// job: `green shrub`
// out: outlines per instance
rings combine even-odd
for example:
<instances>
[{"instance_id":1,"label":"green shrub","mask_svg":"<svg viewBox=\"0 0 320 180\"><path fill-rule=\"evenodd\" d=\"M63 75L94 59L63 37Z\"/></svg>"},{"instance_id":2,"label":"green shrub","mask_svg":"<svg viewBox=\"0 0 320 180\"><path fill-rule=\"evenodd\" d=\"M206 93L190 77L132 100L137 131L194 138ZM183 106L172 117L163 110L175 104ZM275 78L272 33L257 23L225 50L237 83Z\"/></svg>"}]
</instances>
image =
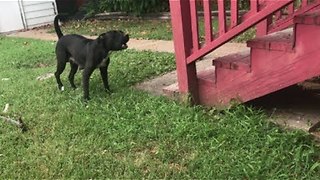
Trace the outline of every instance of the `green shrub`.
<instances>
[{"instance_id":1,"label":"green shrub","mask_svg":"<svg viewBox=\"0 0 320 180\"><path fill-rule=\"evenodd\" d=\"M169 0L92 0L87 3L85 7L84 7L88 15L92 15L97 13L106 12L124 12L131 13L135 15L140 16L147 13L152 13L169 11ZM251 3L247 0L243 1L239 1L239 8L242 9L249 9L250 4ZM216 0L213 0L211 6L212 6L212 10L217 10L217 4ZM230 9L230 3L228 0L226 3L226 9ZM202 7L202 3L198 2L199 9L203 8Z\"/></svg>"},{"instance_id":2,"label":"green shrub","mask_svg":"<svg viewBox=\"0 0 320 180\"><path fill-rule=\"evenodd\" d=\"M124 12L131 13L138 16L148 13L161 12L170 10L169 9L169 0L94 0L88 2L85 8L88 14L94 14L104 12Z\"/></svg>"}]
</instances>

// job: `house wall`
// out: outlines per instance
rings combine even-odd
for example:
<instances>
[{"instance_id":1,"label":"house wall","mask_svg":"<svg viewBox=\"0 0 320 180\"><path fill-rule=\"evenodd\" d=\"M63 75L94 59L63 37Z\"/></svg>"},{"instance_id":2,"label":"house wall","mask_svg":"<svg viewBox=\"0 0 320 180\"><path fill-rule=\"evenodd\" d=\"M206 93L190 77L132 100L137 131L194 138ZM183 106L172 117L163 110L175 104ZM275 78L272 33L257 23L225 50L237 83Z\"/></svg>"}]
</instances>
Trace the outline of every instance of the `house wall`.
<instances>
[{"instance_id":1,"label":"house wall","mask_svg":"<svg viewBox=\"0 0 320 180\"><path fill-rule=\"evenodd\" d=\"M22 29L24 29L24 27L21 14L20 12L18 0L13 0L9 1L0 1L0 32L7 32Z\"/></svg>"},{"instance_id":2,"label":"house wall","mask_svg":"<svg viewBox=\"0 0 320 180\"><path fill-rule=\"evenodd\" d=\"M53 0L40 0L42 1L36 0L22 0L21 3L24 16L25 23L27 28L30 28L35 27L40 25L49 24L53 22L54 17L56 13L55 1Z\"/></svg>"},{"instance_id":3,"label":"house wall","mask_svg":"<svg viewBox=\"0 0 320 180\"><path fill-rule=\"evenodd\" d=\"M19 30L28 29L35 27L52 23L56 12L56 5L55 0L12 0L10 1L0 1L0 32L6 32Z\"/></svg>"}]
</instances>

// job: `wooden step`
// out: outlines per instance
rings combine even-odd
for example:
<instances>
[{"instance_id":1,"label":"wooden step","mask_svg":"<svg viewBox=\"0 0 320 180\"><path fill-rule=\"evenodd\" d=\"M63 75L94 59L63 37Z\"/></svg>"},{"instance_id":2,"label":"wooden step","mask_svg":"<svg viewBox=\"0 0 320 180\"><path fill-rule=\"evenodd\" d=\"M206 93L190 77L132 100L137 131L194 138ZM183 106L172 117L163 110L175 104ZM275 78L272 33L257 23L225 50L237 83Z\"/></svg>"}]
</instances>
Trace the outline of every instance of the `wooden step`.
<instances>
[{"instance_id":1,"label":"wooden step","mask_svg":"<svg viewBox=\"0 0 320 180\"><path fill-rule=\"evenodd\" d=\"M164 94L169 97L173 98L179 95L179 90L178 83L173 83L175 84L172 84L168 86L167 86L162 89Z\"/></svg>"},{"instance_id":2,"label":"wooden step","mask_svg":"<svg viewBox=\"0 0 320 180\"><path fill-rule=\"evenodd\" d=\"M211 67L209 68L199 72L197 72L198 82L198 83L206 86L210 86L214 87L216 83L215 72L215 68L213 67Z\"/></svg>"},{"instance_id":3,"label":"wooden step","mask_svg":"<svg viewBox=\"0 0 320 180\"><path fill-rule=\"evenodd\" d=\"M282 51L293 52L294 42L293 32L293 28L291 28L278 32L274 33L264 36L256 38L247 42L247 46L253 48L270 50L271 51Z\"/></svg>"},{"instance_id":4,"label":"wooden step","mask_svg":"<svg viewBox=\"0 0 320 180\"><path fill-rule=\"evenodd\" d=\"M202 87L209 88L215 88L216 84L215 71L215 67L210 67L202 71L197 72L198 85ZM180 93L178 83L174 83L162 89L164 94L168 97L173 99L181 101L185 101L186 99L184 98L186 98L184 94Z\"/></svg>"},{"instance_id":5,"label":"wooden step","mask_svg":"<svg viewBox=\"0 0 320 180\"><path fill-rule=\"evenodd\" d=\"M250 72L251 68L250 63L250 50L248 50L241 52L232 54L218 58L213 60L213 65L217 68L221 68L233 70L244 70L248 72Z\"/></svg>"},{"instance_id":6,"label":"wooden step","mask_svg":"<svg viewBox=\"0 0 320 180\"><path fill-rule=\"evenodd\" d=\"M302 14L300 15L295 16L294 21L294 23L300 24L311 25L320 25L320 10L318 10L311 12Z\"/></svg>"}]
</instances>

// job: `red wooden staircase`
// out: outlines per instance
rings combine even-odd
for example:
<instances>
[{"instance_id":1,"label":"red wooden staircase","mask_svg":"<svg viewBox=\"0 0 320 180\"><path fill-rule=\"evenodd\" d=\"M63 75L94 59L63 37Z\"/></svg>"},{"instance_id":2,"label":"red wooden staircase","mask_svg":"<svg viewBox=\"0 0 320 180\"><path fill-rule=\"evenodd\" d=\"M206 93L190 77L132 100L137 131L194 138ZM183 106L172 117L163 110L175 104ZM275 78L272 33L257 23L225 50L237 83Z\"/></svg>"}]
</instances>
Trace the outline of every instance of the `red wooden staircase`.
<instances>
[{"instance_id":1,"label":"red wooden staircase","mask_svg":"<svg viewBox=\"0 0 320 180\"><path fill-rule=\"evenodd\" d=\"M204 0L200 3L194 0L171 0L170 3L172 18L178 78L178 84L172 85L164 89L167 95L171 95L178 94L184 96L191 97L193 103L219 107L228 105L234 102L246 102L311 78L320 75L320 10L319 12L320 3L318 0L312 1L296 1L292 0L272 1L250 0L250 10L242 16L239 16L239 2L235 0L230 1L230 21L226 21L226 1L214 1ZM255 26L257 30L257 38L248 41L246 46L251 47L249 51L233 54L213 60L213 66L205 71L197 71L195 64L196 60L206 55L244 31ZM199 6L203 6L205 27L205 42L201 45L199 38L199 18L197 14ZM217 32L213 32L211 12L211 7L216 2L219 12L219 28Z\"/></svg>"}]
</instances>

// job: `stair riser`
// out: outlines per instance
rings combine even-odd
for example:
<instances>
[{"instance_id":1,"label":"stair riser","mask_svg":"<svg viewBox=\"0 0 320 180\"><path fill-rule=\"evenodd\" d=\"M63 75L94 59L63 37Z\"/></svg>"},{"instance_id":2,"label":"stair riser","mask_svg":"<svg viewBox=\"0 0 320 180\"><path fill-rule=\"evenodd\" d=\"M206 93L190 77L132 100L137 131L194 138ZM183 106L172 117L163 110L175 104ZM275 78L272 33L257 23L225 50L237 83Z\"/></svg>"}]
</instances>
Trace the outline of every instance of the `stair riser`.
<instances>
[{"instance_id":1,"label":"stair riser","mask_svg":"<svg viewBox=\"0 0 320 180\"><path fill-rule=\"evenodd\" d=\"M295 46L296 46L295 50L297 54L310 53L316 51L319 53L320 53L320 26L312 25L297 24L296 27L296 41Z\"/></svg>"},{"instance_id":2,"label":"stair riser","mask_svg":"<svg viewBox=\"0 0 320 180\"><path fill-rule=\"evenodd\" d=\"M228 85L238 81L241 77L248 74L249 73L245 70L234 70L222 68L216 68L216 76L215 74L216 80L216 86L219 87Z\"/></svg>"},{"instance_id":3,"label":"stair riser","mask_svg":"<svg viewBox=\"0 0 320 180\"><path fill-rule=\"evenodd\" d=\"M272 72L275 68L284 66L288 66L289 64L293 63L295 58L298 55L295 53L290 53L286 52L274 51L271 52L267 50L261 49L252 49L252 51L251 72L255 74L258 73L265 73Z\"/></svg>"},{"instance_id":4,"label":"stair riser","mask_svg":"<svg viewBox=\"0 0 320 180\"><path fill-rule=\"evenodd\" d=\"M251 59L250 70L244 68L232 67L233 63L237 65L241 61L226 58L215 62L215 66L214 77L210 78L204 74L198 78L198 88L200 104L218 107L225 107L231 104L233 100L240 102L246 102L271 93L320 75L320 28L319 23L315 25L298 23L295 26L294 32L290 38L290 48L287 42L283 43L274 43L273 41L281 42L284 39L277 40L276 36L272 37L272 42L270 41L268 47L260 46L264 43L263 38L251 42L259 44L252 44L251 54L250 55ZM270 40L271 38L266 39Z\"/></svg>"},{"instance_id":5,"label":"stair riser","mask_svg":"<svg viewBox=\"0 0 320 180\"><path fill-rule=\"evenodd\" d=\"M245 102L262 96L276 91L295 84L311 78L320 75L320 54L314 53L312 54L308 54L297 57L291 61L291 64L286 66L279 65L281 61L286 59L273 59L273 61L269 60L274 66L267 71L261 72L255 72L244 74L239 73L237 75L233 73L232 76L225 75L225 79L226 78L230 77L231 81L224 80L224 82L218 83L216 88L211 87L208 91L208 87L200 86L199 91L201 96L200 101L203 104L211 106L220 106L229 104L233 99L237 99L241 102ZM224 73L228 73L225 70ZM312 64L312 66L308 65Z\"/></svg>"},{"instance_id":6,"label":"stair riser","mask_svg":"<svg viewBox=\"0 0 320 180\"><path fill-rule=\"evenodd\" d=\"M228 69L236 71L240 71L245 70L243 71L250 72L251 70L250 65L241 63L229 63L215 62L214 65L217 68L224 69Z\"/></svg>"},{"instance_id":7,"label":"stair riser","mask_svg":"<svg viewBox=\"0 0 320 180\"><path fill-rule=\"evenodd\" d=\"M298 24L296 27L297 36L295 46L295 53L290 52L272 51L263 49L253 48L252 53L251 74L243 70L238 71L216 67L216 87L210 87L199 84L200 103L209 106L227 106L233 100L237 100L241 102L245 102L268 94L314 77L320 75L320 26Z\"/></svg>"},{"instance_id":8,"label":"stair riser","mask_svg":"<svg viewBox=\"0 0 320 180\"><path fill-rule=\"evenodd\" d=\"M291 42L287 43L281 43L274 42L270 43L263 43L265 44L259 43L251 43L247 46L252 47L252 49L262 49L272 51L280 51L293 52L292 42L291 44Z\"/></svg>"}]
</instances>

